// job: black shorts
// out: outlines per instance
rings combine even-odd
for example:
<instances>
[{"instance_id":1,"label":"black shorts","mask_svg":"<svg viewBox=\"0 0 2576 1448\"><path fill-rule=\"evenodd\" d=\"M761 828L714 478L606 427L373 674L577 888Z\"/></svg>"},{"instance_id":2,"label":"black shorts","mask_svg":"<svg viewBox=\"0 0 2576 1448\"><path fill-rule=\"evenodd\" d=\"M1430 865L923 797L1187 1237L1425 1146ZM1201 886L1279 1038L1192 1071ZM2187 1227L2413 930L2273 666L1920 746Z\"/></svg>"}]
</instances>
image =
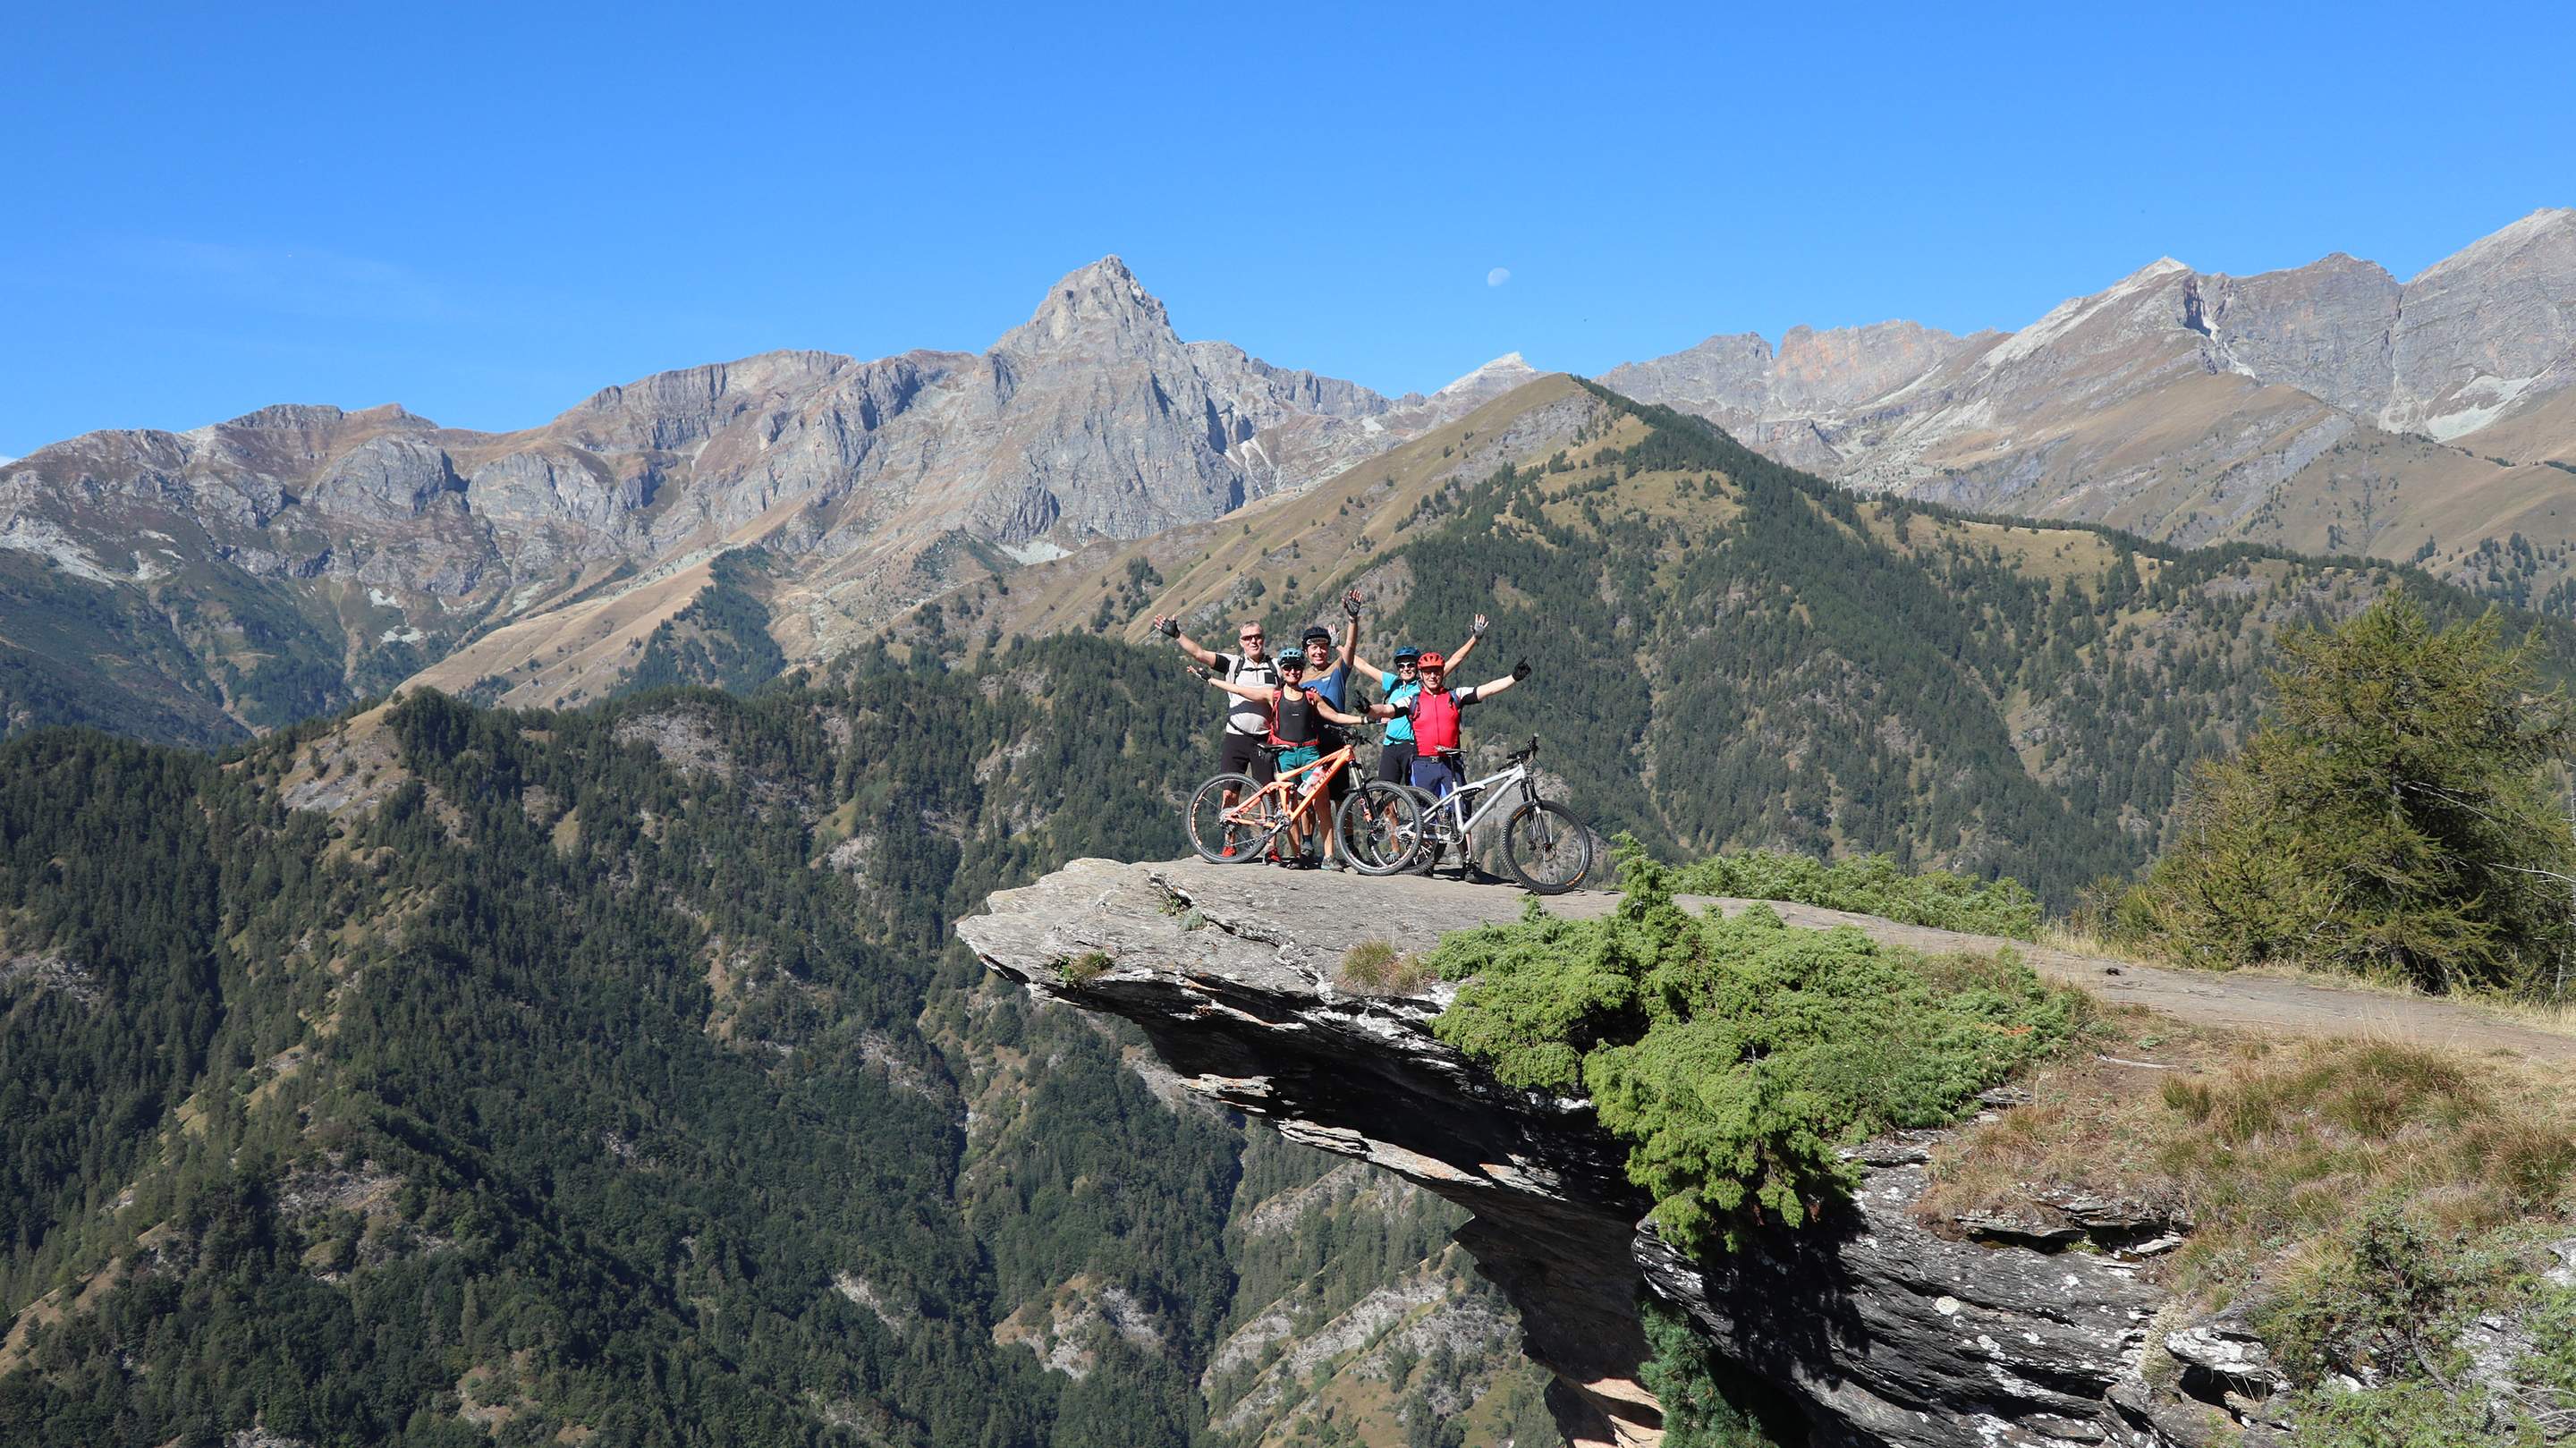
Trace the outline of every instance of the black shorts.
<instances>
[{"instance_id":1,"label":"black shorts","mask_svg":"<svg viewBox=\"0 0 2576 1448\"><path fill-rule=\"evenodd\" d=\"M1409 740L1399 741L1389 740L1382 747L1376 776L1379 781L1407 785L1411 784L1411 769L1416 755L1415 744Z\"/></svg>"},{"instance_id":2,"label":"black shorts","mask_svg":"<svg viewBox=\"0 0 2576 1448\"><path fill-rule=\"evenodd\" d=\"M1326 791L1328 800L1337 802L1347 795L1357 771L1356 749L1351 762L1332 772ZM1323 755L1329 755L1346 747L1353 747L1355 742L1346 730L1338 726L1327 725L1321 733L1320 746Z\"/></svg>"},{"instance_id":3,"label":"black shorts","mask_svg":"<svg viewBox=\"0 0 2576 1448\"><path fill-rule=\"evenodd\" d=\"M1273 777L1270 755L1267 751L1267 741L1263 736L1243 734L1230 731L1225 733L1218 770L1222 773L1244 773L1258 782L1268 783Z\"/></svg>"}]
</instances>

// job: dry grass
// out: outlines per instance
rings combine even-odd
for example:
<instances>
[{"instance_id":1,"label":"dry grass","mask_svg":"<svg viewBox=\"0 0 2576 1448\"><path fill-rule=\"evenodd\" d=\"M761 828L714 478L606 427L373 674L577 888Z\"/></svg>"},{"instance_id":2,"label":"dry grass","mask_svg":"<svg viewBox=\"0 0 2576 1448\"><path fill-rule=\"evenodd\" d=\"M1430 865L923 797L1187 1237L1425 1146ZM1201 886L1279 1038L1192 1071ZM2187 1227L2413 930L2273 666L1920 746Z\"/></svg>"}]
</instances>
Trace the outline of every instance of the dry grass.
<instances>
[{"instance_id":1,"label":"dry grass","mask_svg":"<svg viewBox=\"0 0 2576 1448\"><path fill-rule=\"evenodd\" d=\"M1434 974L1421 956L1399 952L1390 941L1369 939L1351 947L1342 958L1337 974L1337 984L1356 993L1382 995L1412 995L1430 982Z\"/></svg>"},{"instance_id":2,"label":"dry grass","mask_svg":"<svg viewBox=\"0 0 2576 1448\"><path fill-rule=\"evenodd\" d=\"M2190 1027L2134 1009L2105 1010L2083 1047L2029 1079L2033 1102L1954 1139L1935 1157L1933 1186L1918 1209L1937 1224L1974 1209L2012 1209L2038 1190L2068 1185L2131 1198L2196 1224L2188 1244L2153 1269L2177 1292L2214 1306L2260 1286L2272 1291L2321 1268L2369 1213L2395 1203L2463 1241L2562 1218L2576 1202L2576 1114L2567 1071L2510 1058L2480 1058L2369 1038L2285 1043L2236 1032Z\"/></svg>"}]
</instances>

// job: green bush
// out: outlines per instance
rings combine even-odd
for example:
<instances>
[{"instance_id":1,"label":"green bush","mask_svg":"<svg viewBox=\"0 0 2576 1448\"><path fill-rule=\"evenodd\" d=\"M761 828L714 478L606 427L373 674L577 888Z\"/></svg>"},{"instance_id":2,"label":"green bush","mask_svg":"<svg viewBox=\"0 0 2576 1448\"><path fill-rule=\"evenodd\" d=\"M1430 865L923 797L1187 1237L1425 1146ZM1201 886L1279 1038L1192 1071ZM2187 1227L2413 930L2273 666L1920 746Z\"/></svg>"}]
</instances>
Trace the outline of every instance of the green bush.
<instances>
[{"instance_id":1,"label":"green bush","mask_svg":"<svg viewBox=\"0 0 2576 1448\"><path fill-rule=\"evenodd\" d=\"M2567 1355L2576 1345L2576 1293L2535 1284L2527 1277L2527 1252L2504 1238L2461 1233L2393 1195L2358 1220L2317 1270L2296 1274L2258 1314L2257 1325L2298 1391L2288 1406L2301 1440L2328 1448L2448 1448L2452 1445L2526 1445L2537 1448L2548 1440L2540 1422L2576 1404L2576 1367ZM2461 1337L2474 1319L2499 1316L2521 1322L2535 1351L2514 1365L2517 1391L2492 1403L2474 1375ZM2358 1374L2382 1380L2364 1390L2347 1390L2333 1380Z\"/></svg>"},{"instance_id":2,"label":"green bush","mask_svg":"<svg viewBox=\"0 0 2576 1448\"><path fill-rule=\"evenodd\" d=\"M1776 851L1752 851L1711 857L1678 868L1674 887L1678 893L1788 901L1872 915L1921 926L2034 940L2041 922L2040 902L2023 886L2009 877L1988 883L1946 871L1907 874L1890 855L1874 854L1829 863L1807 855Z\"/></svg>"},{"instance_id":3,"label":"green bush","mask_svg":"<svg viewBox=\"0 0 2576 1448\"><path fill-rule=\"evenodd\" d=\"M1446 937L1430 959L1443 978L1469 982L1434 1026L1440 1038L1485 1062L1503 1082L1536 1090L1589 1093L1604 1127L1630 1144L1627 1175L1655 1196L1654 1219L1679 1242L1728 1243L1756 1223L1801 1224L1856 1176L1836 1150L1888 1129L1950 1122L1978 1092L2073 1034L2082 998L2045 987L2015 958L1937 961L1874 942L1855 929L1798 930L1759 904L1733 919L1692 916L1672 902L1674 871L1633 852L1621 864L1624 899L1608 919L1575 923L1548 915L1533 901L1520 921Z\"/></svg>"}]
</instances>

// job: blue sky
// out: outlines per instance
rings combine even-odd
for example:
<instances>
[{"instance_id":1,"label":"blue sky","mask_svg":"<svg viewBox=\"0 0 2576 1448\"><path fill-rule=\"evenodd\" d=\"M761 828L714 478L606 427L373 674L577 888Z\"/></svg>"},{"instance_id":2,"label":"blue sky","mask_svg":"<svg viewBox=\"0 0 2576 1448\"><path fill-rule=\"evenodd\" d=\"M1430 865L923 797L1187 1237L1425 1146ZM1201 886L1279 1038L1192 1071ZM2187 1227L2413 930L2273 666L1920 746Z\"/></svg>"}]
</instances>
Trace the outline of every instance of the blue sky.
<instances>
[{"instance_id":1,"label":"blue sky","mask_svg":"<svg viewBox=\"0 0 2576 1448\"><path fill-rule=\"evenodd\" d=\"M1432 387L1503 351L1586 373L1728 332L1912 318L1954 329L2020 325L2161 255L2240 274L2348 250L2406 275L2538 206L2576 204L2570 7L1802 7L1144 8L489 6L20 6L5 23L0 101L0 455L101 426L189 427L273 402L399 403L453 426L532 426L605 383L790 345L874 356L918 346L978 349L1025 316L1055 276L1115 251L1169 304L1180 331L1393 391Z\"/></svg>"}]
</instances>

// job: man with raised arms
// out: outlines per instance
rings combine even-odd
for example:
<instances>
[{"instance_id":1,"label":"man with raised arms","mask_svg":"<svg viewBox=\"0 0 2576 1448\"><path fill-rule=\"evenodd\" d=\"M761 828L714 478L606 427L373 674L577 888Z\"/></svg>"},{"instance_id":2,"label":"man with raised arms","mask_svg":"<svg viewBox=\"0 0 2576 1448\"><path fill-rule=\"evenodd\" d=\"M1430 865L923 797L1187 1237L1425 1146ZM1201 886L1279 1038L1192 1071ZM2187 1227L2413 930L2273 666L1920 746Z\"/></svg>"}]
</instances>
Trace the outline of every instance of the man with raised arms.
<instances>
[{"instance_id":1,"label":"man with raised arms","mask_svg":"<svg viewBox=\"0 0 2576 1448\"><path fill-rule=\"evenodd\" d=\"M1182 651L1224 683L1245 685L1261 698L1279 682L1278 668L1266 650L1266 629L1258 620L1244 622L1239 631L1240 654L1229 654L1207 649L1182 632L1176 618L1157 614L1151 626L1175 640ZM1238 697L1228 712L1220 752L1219 773L1243 773L1265 783L1272 777L1263 752L1271 724L1268 707L1255 697ZM1235 792L1229 790L1223 799L1229 809L1238 802Z\"/></svg>"},{"instance_id":2,"label":"man with raised arms","mask_svg":"<svg viewBox=\"0 0 2576 1448\"><path fill-rule=\"evenodd\" d=\"M1464 783L1461 748L1461 717L1464 709L1509 689L1528 676L1531 668L1525 660L1518 662L1510 674L1481 685L1452 691L1447 685L1448 665L1439 653L1426 653L1418 660L1419 687L1402 710L1411 724L1415 751L1409 783L1439 800ZM1375 717L1392 717L1396 706L1381 703L1370 710Z\"/></svg>"}]
</instances>

